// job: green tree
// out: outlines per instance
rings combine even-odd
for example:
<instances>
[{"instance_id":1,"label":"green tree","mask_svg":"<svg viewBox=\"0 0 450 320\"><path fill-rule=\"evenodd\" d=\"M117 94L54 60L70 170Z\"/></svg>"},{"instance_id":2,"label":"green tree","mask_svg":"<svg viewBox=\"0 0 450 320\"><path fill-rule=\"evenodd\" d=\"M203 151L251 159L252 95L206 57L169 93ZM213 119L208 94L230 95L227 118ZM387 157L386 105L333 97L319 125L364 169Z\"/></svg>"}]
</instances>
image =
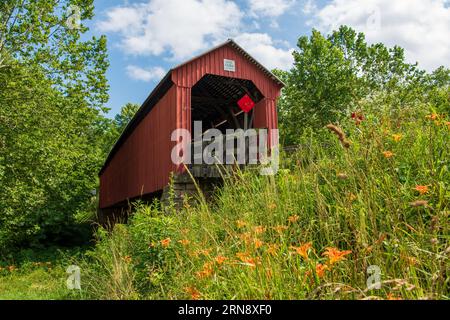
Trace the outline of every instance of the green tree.
<instances>
[{"instance_id":1,"label":"green tree","mask_svg":"<svg viewBox=\"0 0 450 320\"><path fill-rule=\"evenodd\" d=\"M105 122L102 112L106 110L104 104L108 98L108 86L105 75L108 66L105 37L81 40L87 28L81 23L75 27L66 21L71 19L69 7L75 4L80 10L81 21L91 18L93 14L93 0L7 0L0 3L0 204L0 253L19 245L28 245L44 241L60 242L76 237L78 230L75 221L76 215L89 209L92 198L92 192L97 186L97 173L104 158L102 138L108 129L101 125Z\"/></svg>"},{"instance_id":2,"label":"green tree","mask_svg":"<svg viewBox=\"0 0 450 320\"><path fill-rule=\"evenodd\" d=\"M299 50L294 51L294 67L288 72L277 71L278 75L283 78L287 85L280 100L280 120L284 143L295 143L303 128L320 128L330 122L336 122L358 108L358 102L362 99L375 94L387 94L393 105L405 104L412 99L423 93L425 72L417 68L417 65L405 62L404 50L397 46L389 49L380 43L371 45L367 44L363 33L357 33L349 27L341 26L338 30L333 32L328 36L324 36L318 30L313 30L310 37L304 36L299 38L297 45Z\"/></svg>"},{"instance_id":3,"label":"green tree","mask_svg":"<svg viewBox=\"0 0 450 320\"><path fill-rule=\"evenodd\" d=\"M115 116L114 122L116 129L120 135L140 108L140 105L131 103L127 103L126 105L122 107L121 112Z\"/></svg>"},{"instance_id":4,"label":"green tree","mask_svg":"<svg viewBox=\"0 0 450 320\"><path fill-rule=\"evenodd\" d=\"M64 94L80 100L80 96L92 107L102 108L108 97L107 91L108 87L105 72L108 66L106 50L106 40L104 36L81 42L81 36L89 30L82 22L92 18L94 9L93 0L2 0L0 4L0 71L8 66L9 56L26 65L39 65L45 74Z\"/></svg>"}]
</instances>

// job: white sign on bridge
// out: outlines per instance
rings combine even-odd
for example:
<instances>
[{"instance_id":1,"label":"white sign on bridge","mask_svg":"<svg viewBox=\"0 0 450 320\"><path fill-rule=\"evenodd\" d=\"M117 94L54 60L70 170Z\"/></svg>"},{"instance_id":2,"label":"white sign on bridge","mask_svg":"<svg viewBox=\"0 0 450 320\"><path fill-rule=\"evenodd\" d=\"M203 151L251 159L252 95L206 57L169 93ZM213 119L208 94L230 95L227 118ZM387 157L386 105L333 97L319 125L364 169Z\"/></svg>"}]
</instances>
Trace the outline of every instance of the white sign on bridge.
<instances>
[{"instance_id":1,"label":"white sign on bridge","mask_svg":"<svg viewBox=\"0 0 450 320\"><path fill-rule=\"evenodd\" d=\"M236 70L235 66L235 62L234 60L224 59L224 70L226 71L235 72Z\"/></svg>"}]
</instances>

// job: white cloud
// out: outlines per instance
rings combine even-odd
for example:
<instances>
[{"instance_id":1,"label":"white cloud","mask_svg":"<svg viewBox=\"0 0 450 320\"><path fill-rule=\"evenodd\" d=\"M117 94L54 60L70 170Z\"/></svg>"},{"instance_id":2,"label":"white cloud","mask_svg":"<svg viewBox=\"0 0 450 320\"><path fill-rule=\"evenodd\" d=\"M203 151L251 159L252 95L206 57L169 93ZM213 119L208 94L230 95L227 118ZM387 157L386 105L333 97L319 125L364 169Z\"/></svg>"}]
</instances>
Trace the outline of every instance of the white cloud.
<instances>
[{"instance_id":1,"label":"white cloud","mask_svg":"<svg viewBox=\"0 0 450 320\"><path fill-rule=\"evenodd\" d=\"M430 71L441 65L449 66L450 62L450 9L447 0L369 0L365 1L355 0L334 0L323 7L315 10L313 24L324 32L328 32L343 24L348 25L366 34L366 38L370 43L381 42L389 46L398 45L405 49L406 58L411 62L419 62L419 66ZM315 8L310 2L308 9Z\"/></svg>"},{"instance_id":2,"label":"white cloud","mask_svg":"<svg viewBox=\"0 0 450 320\"><path fill-rule=\"evenodd\" d=\"M244 26L241 22L244 11L234 2L230 0L149 0L141 3L127 5L111 8L106 14L106 19L96 24L100 31L119 34L120 38L120 47L125 53L142 56L161 56L179 62L213 46L223 42L228 38L233 38L267 67L285 69L291 67L292 62L291 49L278 48L279 42L273 40L267 33L240 33ZM128 66L127 71L129 76L135 79L149 81L156 78L154 70L139 68L135 66ZM280 14L287 9L286 5L292 3L294 0L274 0L277 8L272 9L272 16ZM256 0L251 0L255 5L254 9L260 13L269 12L273 5L269 2Z\"/></svg>"},{"instance_id":3,"label":"white cloud","mask_svg":"<svg viewBox=\"0 0 450 320\"><path fill-rule=\"evenodd\" d=\"M278 17L282 15L292 6L295 1L293 0L248 0L250 9L255 15L263 16L268 17Z\"/></svg>"},{"instance_id":4,"label":"white cloud","mask_svg":"<svg viewBox=\"0 0 450 320\"><path fill-rule=\"evenodd\" d=\"M228 34L235 32L239 28L242 12L234 2L226 0L152 0L144 3L112 8L107 14L107 20L98 24L99 29L104 32L119 32L122 37L121 47L128 53L140 55L159 55L168 51L174 59L186 58L194 52L208 48L211 43L218 39L224 40Z\"/></svg>"},{"instance_id":5,"label":"white cloud","mask_svg":"<svg viewBox=\"0 0 450 320\"><path fill-rule=\"evenodd\" d=\"M284 49L276 48L271 37L265 33L243 33L236 37L235 41L240 45L256 59L266 67L270 69L277 68L284 70L288 70L292 67L293 61L292 53L293 49Z\"/></svg>"},{"instance_id":6,"label":"white cloud","mask_svg":"<svg viewBox=\"0 0 450 320\"><path fill-rule=\"evenodd\" d=\"M149 82L153 80L157 80L157 81L163 78L165 74L165 70L163 68L159 67L154 67L146 69L133 65L128 65L126 69L127 73L128 76L133 79L142 81Z\"/></svg>"},{"instance_id":7,"label":"white cloud","mask_svg":"<svg viewBox=\"0 0 450 320\"><path fill-rule=\"evenodd\" d=\"M116 32L125 31L131 33L138 32L141 26L141 22L143 21L144 17L144 10L140 10L145 8L142 4L131 7L116 7L106 13L107 19L98 23L99 30L106 31Z\"/></svg>"},{"instance_id":8,"label":"white cloud","mask_svg":"<svg viewBox=\"0 0 450 320\"><path fill-rule=\"evenodd\" d=\"M317 7L314 1L315 0L306 0L304 4L302 9L303 13L308 14L310 14L316 11L317 9Z\"/></svg>"}]
</instances>

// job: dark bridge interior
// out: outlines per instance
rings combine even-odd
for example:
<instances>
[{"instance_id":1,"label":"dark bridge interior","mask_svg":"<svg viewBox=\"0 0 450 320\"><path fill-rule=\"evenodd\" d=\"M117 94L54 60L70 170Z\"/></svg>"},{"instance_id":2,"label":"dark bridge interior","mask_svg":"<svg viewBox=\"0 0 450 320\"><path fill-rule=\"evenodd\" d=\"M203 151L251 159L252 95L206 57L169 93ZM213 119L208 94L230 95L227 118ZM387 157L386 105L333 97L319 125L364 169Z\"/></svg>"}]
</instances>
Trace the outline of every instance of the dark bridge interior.
<instances>
[{"instance_id":1,"label":"dark bridge interior","mask_svg":"<svg viewBox=\"0 0 450 320\"><path fill-rule=\"evenodd\" d=\"M207 74L192 88L192 121L202 121L203 127L203 132L212 128L218 128L223 134L228 129L244 129L245 121L244 113L239 107L237 103L246 93L256 103L263 99L263 96L252 81ZM247 115L247 128L253 128L254 109Z\"/></svg>"}]
</instances>

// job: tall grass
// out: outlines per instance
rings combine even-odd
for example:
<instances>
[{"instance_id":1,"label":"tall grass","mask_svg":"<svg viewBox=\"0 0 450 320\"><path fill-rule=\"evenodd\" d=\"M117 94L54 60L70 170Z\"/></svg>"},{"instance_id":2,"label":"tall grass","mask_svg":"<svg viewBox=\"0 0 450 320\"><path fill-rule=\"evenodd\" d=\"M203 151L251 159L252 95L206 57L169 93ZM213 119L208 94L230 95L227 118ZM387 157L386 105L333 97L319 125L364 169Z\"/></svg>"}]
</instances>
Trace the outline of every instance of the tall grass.
<instances>
[{"instance_id":1,"label":"tall grass","mask_svg":"<svg viewBox=\"0 0 450 320\"><path fill-rule=\"evenodd\" d=\"M187 203L181 213L164 215L157 206L139 206L129 225L122 226L100 242L91 256L94 264L101 262L105 267L90 274L98 289L90 291L93 297L114 298L175 299L424 299L449 299L449 262L450 253L449 228L450 197L449 148L450 125L448 116L435 114L425 106L393 111L372 102L361 106L365 118L359 125L351 119L335 125L346 137L337 137L335 131L310 132L304 135L299 150L293 155L282 154L282 168L275 177L260 176L257 170L247 169L228 178L211 203L200 199L197 204ZM373 282L379 269L380 288L369 287ZM114 264L119 261L122 266L120 273ZM115 245L127 241L127 248Z\"/></svg>"}]
</instances>

